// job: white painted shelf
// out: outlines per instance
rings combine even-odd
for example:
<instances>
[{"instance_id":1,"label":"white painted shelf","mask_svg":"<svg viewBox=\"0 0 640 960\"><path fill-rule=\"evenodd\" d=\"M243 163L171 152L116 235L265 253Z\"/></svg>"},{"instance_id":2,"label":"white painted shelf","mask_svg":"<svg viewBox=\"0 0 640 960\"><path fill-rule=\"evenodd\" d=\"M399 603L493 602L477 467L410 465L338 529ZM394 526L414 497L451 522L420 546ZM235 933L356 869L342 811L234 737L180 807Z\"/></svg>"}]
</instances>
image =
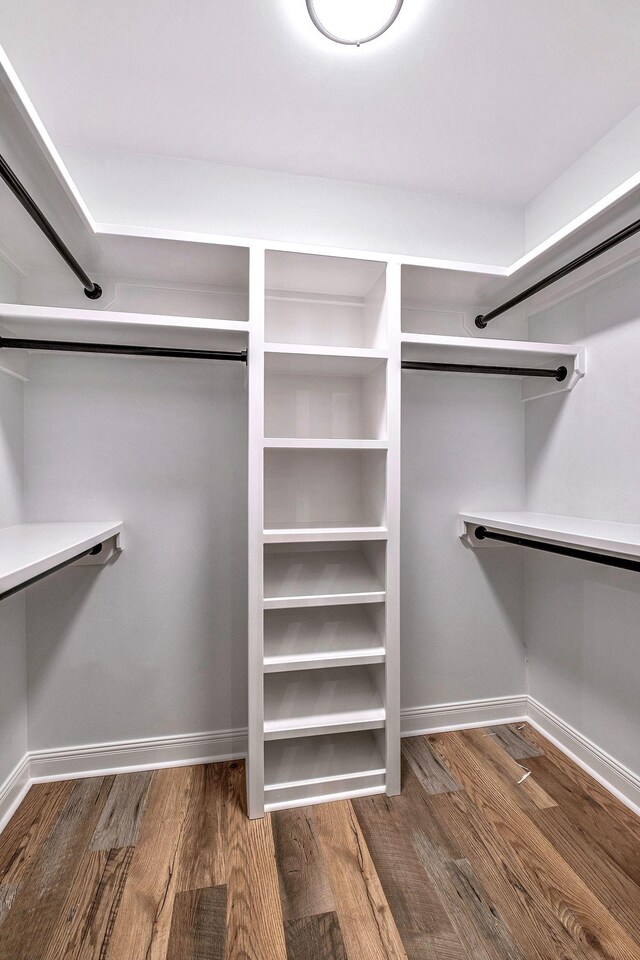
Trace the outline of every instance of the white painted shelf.
<instances>
[{"instance_id":1,"label":"white painted shelf","mask_svg":"<svg viewBox=\"0 0 640 960\"><path fill-rule=\"evenodd\" d=\"M263 446L267 449L294 449L359 450L386 450L389 443L385 440L357 439L341 439L289 438L265 438Z\"/></svg>"},{"instance_id":2,"label":"white painted shelf","mask_svg":"<svg viewBox=\"0 0 640 960\"><path fill-rule=\"evenodd\" d=\"M383 361L388 358L388 351L376 348L341 346L327 346L307 345L295 343L286 343L266 342L264 348L266 357L282 354L303 357L318 357L318 363L324 367L326 362L325 358L346 358L357 361L361 360L366 361L376 360Z\"/></svg>"},{"instance_id":3,"label":"white painted shelf","mask_svg":"<svg viewBox=\"0 0 640 960\"><path fill-rule=\"evenodd\" d=\"M583 346L571 344L557 344L484 338L402 333L402 359L433 362L528 367L548 369L564 365L567 369L567 378L563 381L522 377L522 399L525 400L571 390L586 373L586 352Z\"/></svg>"},{"instance_id":4,"label":"white painted shelf","mask_svg":"<svg viewBox=\"0 0 640 960\"><path fill-rule=\"evenodd\" d=\"M120 534L124 525L119 522L93 522L89 523L30 523L0 529L0 594L11 590L48 571L107 540Z\"/></svg>"},{"instance_id":5,"label":"white painted shelf","mask_svg":"<svg viewBox=\"0 0 640 960\"><path fill-rule=\"evenodd\" d=\"M461 513L459 517L461 525L461 535L468 536L474 546L493 546L500 545L490 541L478 541L472 536L476 526L484 526L496 532L520 536L598 553L635 560L640 559L640 525L525 512L498 512L494 513Z\"/></svg>"},{"instance_id":6,"label":"white painted shelf","mask_svg":"<svg viewBox=\"0 0 640 960\"><path fill-rule=\"evenodd\" d=\"M388 529L384 526L356 526L335 524L311 526L304 523L298 524L288 524L280 526L273 526L264 530L263 535L265 543L291 543L314 542L352 541L383 540L388 537Z\"/></svg>"},{"instance_id":7,"label":"white painted shelf","mask_svg":"<svg viewBox=\"0 0 640 960\"><path fill-rule=\"evenodd\" d=\"M380 735L373 730L303 738L272 741L265 744L265 797L267 810L275 810L287 806L325 801L332 798L384 792L385 786L385 771L383 749Z\"/></svg>"},{"instance_id":8,"label":"white painted shelf","mask_svg":"<svg viewBox=\"0 0 640 960\"><path fill-rule=\"evenodd\" d=\"M313 552L294 551L264 556L264 609L270 609L372 602L379 602L385 599L385 590L377 575L369 564L362 551L354 550L324 550Z\"/></svg>"},{"instance_id":9,"label":"white painted shelf","mask_svg":"<svg viewBox=\"0 0 640 960\"><path fill-rule=\"evenodd\" d=\"M117 311L40 306L0 303L0 324L8 334L27 338L45 338L61 340L80 340L88 342L121 342L154 346L197 347L216 349L245 349L250 325L246 321L226 320Z\"/></svg>"},{"instance_id":10,"label":"white painted shelf","mask_svg":"<svg viewBox=\"0 0 640 960\"><path fill-rule=\"evenodd\" d=\"M265 613L264 634L264 672L275 672L345 665L357 665L383 662L385 655L384 645L370 611L377 609L371 605L357 606L344 605L340 607L324 607L293 610L273 610Z\"/></svg>"},{"instance_id":11,"label":"white painted shelf","mask_svg":"<svg viewBox=\"0 0 640 960\"><path fill-rule=\"evenodd\" d=\"M381 694L371 667L337 667L319 671L301 671L267 674L265 678L264 705L264 735L266 740L380 728L384 726L385 712Z\"/></svg>"}]
</instances>

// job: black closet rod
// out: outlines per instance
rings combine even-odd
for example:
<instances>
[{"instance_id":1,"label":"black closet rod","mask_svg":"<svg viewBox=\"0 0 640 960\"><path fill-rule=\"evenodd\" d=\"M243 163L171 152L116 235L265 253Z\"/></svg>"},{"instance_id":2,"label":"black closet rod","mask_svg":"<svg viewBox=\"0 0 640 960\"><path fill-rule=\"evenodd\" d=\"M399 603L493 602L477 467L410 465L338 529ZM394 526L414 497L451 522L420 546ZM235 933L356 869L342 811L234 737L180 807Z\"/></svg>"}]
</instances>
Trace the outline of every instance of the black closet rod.
<instances>
[{"instance_id":1,"label":"black closet rod","mask_svg":"<svg viewBox=\"0 0 640 960\"><path fill-rule=\"evenodd\" d=\"M539 292L605 252L640 231L640 218L607 239L598 244L547 276L529 287L519 294L485 314L478 315L475 319L475 325L483 330L491 320Z\"/></svg>"},{"instance_id":2,"label":"black closet rod","mask_svg":"<svg viewBox=\"0 0 640 960\"><path fill-rule=\"evenodd\" d=\"M472 373L549 378L562 382L567 378L567 368L563 366L553 369L484 365L453 363L414 361L404 360L400 363L403 369L418 370Z\"/></svg>"},{"instance_id":3,"label":"black closet rod","mask_svg":"<svg viewBox=\"0 0 640 960\"><path fill-rule=\"evenodd\" d=\"M15 174L4 158L0 154L0 175L9 188L40 229L83 285L85 294L89 299L96 300L102 296L102 288L90 278L37 205L22 183Z\"/></svg>"},{"instance_id":4,"label":"black closet rod","mask_svg":"<svg viewBox=\"0 0 640 960\"><path fill-rule=\"evenodd\" d=\"M94 556L100 554L103 548L103 544L98 544L71 558L66 560L59 564L0 594L0 601L5 600L31 585L35 584L46 577L87 556Z\"/></svg>"},{"instance_id":5,"label":"black closet rod","mask_svg":"<svg viewBox=\"0 0 640 960\"><path fill-rule=\"evenodd\" d=\"M604 565L640 572L640 561L634 560L558 545L552 543L505 534L492 531L483 526L477 526L474 532L475 537L479 540L489 539L504 543L522 546L545 552L553 553Z\"/></svg>"},{"instance_id":6,"label":"black closet rod","mask_svg":"<svg viewBox=\"0 0 640 960\"><path fill-rule=\"evenodd\" d=\"M0 336L0 348L46 351L125 355L190 359L223 360L247 363L247 351L231 351L179 348L173 348L133 345L93 343L69 341L26 339Z\"/></svg>"}]
</instances>

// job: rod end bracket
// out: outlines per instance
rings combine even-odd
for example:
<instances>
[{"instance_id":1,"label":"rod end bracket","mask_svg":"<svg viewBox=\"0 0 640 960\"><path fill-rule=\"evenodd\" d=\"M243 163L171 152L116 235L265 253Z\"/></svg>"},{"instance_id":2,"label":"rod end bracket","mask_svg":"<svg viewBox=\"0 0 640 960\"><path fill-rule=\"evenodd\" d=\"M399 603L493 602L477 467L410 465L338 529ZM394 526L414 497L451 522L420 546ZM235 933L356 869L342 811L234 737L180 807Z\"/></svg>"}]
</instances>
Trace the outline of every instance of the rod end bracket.
<instances>
[{"instance_id":1,"label":"rod end bracket","mask_svg":"<svg viewBox=\"0 0 640 960\"><path fill-rule=\"evenodd\" d=\"M485 329L489 322L484 319L484 315L481 314L476 316L474 321L477 328L481 329Z\"/></svg>"},{"instance_id":2,"label":"rod end bracket","mask_svg":"<svg viewBox=\"0 0 640 960\"><path fill-rule=\"evenodd\" d=\"M101 287L98 283L94 283L92 288L90 289L85 288L84 291L86 297L92 300L96 300L100 298L103 292Z\"/></svg>"}]
</instances>

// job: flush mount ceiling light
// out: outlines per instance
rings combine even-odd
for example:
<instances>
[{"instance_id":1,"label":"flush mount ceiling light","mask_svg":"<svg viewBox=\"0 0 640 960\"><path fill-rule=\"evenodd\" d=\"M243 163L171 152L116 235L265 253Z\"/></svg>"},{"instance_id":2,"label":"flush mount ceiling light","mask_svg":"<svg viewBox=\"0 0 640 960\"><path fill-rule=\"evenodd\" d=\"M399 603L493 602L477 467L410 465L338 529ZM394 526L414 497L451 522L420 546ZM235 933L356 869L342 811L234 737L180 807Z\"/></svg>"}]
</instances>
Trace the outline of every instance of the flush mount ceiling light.
<instances>
[{"instance_id":1,"label":"flush mount ceiling light","mask_svg":"<svg viewBox=\"0 0 640 960\"><path fill-rule=\"evenodd\" d=\"M396 19L405 0L306 0L307 9L314 24L325 37L340 44L358 46L376 39L386 32Z\"/></svg>"}]
</instances>

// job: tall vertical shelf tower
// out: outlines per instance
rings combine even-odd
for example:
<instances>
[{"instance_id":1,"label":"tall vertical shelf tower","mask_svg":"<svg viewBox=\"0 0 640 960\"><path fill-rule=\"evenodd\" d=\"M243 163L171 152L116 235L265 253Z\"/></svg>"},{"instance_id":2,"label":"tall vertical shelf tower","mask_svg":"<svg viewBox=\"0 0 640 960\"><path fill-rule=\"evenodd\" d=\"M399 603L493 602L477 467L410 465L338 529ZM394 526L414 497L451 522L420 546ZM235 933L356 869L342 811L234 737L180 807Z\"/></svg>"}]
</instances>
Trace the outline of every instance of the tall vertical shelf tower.
<instances>
[{"instance_id":1,"label":"tall vertical shelf tower","mask_svg":"<svg viewBox=\"0 0 640 960\"><path fill-rule=\"evenodd\" d=\"M267 810L349 796L399 792L399 545L400 451L400 269L397 264L253 249L251 268L251 362L249 366L249 724L248 813L258 818Z\"/></svg>"}]
</instances>

